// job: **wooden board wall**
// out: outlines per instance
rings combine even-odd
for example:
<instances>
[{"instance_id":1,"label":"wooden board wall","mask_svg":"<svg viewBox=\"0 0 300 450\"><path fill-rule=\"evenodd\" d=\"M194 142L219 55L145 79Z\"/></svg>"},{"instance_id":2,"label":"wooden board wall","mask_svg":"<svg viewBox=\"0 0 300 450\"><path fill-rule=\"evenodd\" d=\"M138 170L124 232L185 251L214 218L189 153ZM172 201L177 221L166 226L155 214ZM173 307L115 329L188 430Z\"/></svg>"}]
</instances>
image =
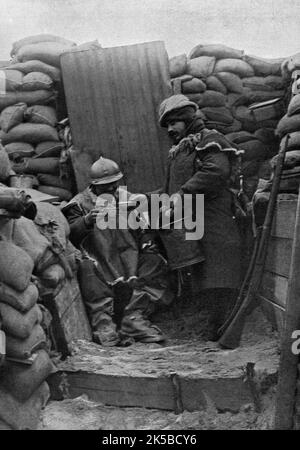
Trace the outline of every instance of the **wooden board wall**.
<instances>
[{"instance_id":1,"label":"wooden board wall","mask_svg":"<svg viewBox=\"0 0 300 450\"><path fill-rule=\"evenodd\" d=\"M282 329L284 321L284 311L286 303L291 257L293 241L297 202L296 196L283 195L278 201L274 219L268 251L266 264L262 284L260 291L260 298L263 309L269 319L277 328Z\"/></svg>"}]
</instances>

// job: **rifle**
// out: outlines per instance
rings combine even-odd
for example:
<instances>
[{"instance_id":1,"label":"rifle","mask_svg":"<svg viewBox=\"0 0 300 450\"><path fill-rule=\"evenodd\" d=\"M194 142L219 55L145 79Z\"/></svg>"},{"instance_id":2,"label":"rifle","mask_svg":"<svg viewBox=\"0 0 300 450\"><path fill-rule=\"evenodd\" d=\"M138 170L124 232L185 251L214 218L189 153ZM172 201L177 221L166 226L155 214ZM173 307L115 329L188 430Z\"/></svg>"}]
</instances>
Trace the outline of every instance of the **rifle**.
<instances>
[{"instance_id":1,"label":"rifle","mask_svg":"<svg viewBox=\"0 0 300 450\"><path fill-rule=\"evenodd\" d=\"M257 294L261 286L269 241L275 208L280 185L281 176L286 152L290 135L288 134L281 141L280 148L278 153L277 162L273 178L272 186L264 223L257 237L252 259L244 281L240 290L235 307L224 324L219 330L221 337L219 340L219 346L232 349L239 345L246 318L258 304Z\"/></svg>"}]
</instances>

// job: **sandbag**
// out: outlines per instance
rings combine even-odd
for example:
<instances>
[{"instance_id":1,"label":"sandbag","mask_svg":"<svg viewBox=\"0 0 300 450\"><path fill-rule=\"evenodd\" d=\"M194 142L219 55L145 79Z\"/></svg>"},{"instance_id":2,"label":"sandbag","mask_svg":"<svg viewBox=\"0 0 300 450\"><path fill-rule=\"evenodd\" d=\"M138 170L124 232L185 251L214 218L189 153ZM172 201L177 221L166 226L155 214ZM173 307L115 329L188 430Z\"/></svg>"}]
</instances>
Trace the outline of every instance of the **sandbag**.
<instances>
[{"instance_id":1,"label":"sandbag","mask_svg":"<svg viewBox=\"0 0 300 450\"><path fill-rule=\"evenodd\" d=\"M56 67L46 64L44 62L37 60L32 60L21 63L18 63L12 64L6 68L14 69L18 70L25 74L27 74L33 72L39 72L43 73L47 75L55 82L60 82L61 78L60 70Z\"/></svg>"},{"instance_id":2,"label":"sandbag","mask_svg":"<svg viewBox=\"0 0 300 450\"><path fill-rule=\"evenodd\" d=\"M13 142L26 142L34 144L44 141L59 141L59 137L56 129L48 125L44 124L27 123L23 123L18 125L12 129L7 133L1 132L0 137L4 145Z\"/></svg>"},{"instance_id":3,"label":"sandbag","mask_svg":"<svg viewBox=\"0 0 300 450\"><path fill-rule=\"evenodd\" d=\"M214 69L216 59L214 58L216 57L205 56L201 56L194 59L189 60L187 63L187 73L193 75L194 77L201 78L206 78L212 74Z\"/></svg>"},{"instance_id":4,"label":"sandbag","mask_svg":"<svg viewBox=\"0 0 300 450\"><path fill-rule=\"evenodd\" d=\"M296 94L298 95L293 96L289 104L287 111L287 116L292 116L295 114L299 114L300 112L300 94Z\"/></svg>"},{"instance_id":5,"label":"sandbag","mask_svg":"<svg viewBox=\"0 0 300 450\"><path fill-rule=\"evenodd\" d=\"M270 75L265 78L267 84L274 90L281 90L285 88L285 84L283 78L280 76Z\"/></svg>"},{"instance_id":6,"label":"sandbag","mask_svg":"<svg viewBox=\"0 0 300 450\"><path fill-rule=\"evenodd\" d=\"M16 91L21 89L23 81L23 74L21 71L9 69L1 69L1 78L5 78L5 90L8 91Z\"/></svg>"},{"instance_id":7,"label":"sandbag","mask_svg":"<svg viewBox=\"0 0 300 450\"><path fill-rule=\"evenodd\" d=\"M0 117L0 128L5 132L7 132L12 128L22 123L27 106L25 103L19 103L12 106L10 106L2 110Z\"/></svg>"},{"instance_id":8,"label":"sandbag","mask_svg":"<svg viewBox=\"0 0 300 450\"><path fill-rule=\"evenodd\" d=\"M55 157L59 156L61 152L65 145L61 142L51 141L45 141L38 144L37 145L35 149L36 157L40 158L49 157Z\"/></svg>"},{"instance_id":9,"label":"sandbag","mask_svg":"<svg viewBox=\"0 0 300 450\"><path fill-rule=\"evenodd\" d=\"M235 118L240 121L241 121L244 127L252 125L255 126L256 124L256 120L252 110L245 106L240 106L236 108L235 113ZM248 129L247 127L247 131L253 131Z\"/></svg>"},{"instance_id":10,"label":"sandbag","mask_svg":"<svg viewBox=\"0 0 300 450\"><path fill-rule=\"evenodd\" d=\"M33 221L23 217L19 219L15 220L14 225L12 237L13 240L16 245L21 248L29 254L33 261L35 268L39 263L39 262L48 248L50 247L50 243L46 237L42 235L37 227Z\"/></svg>"},{"instance_id":11,"label":"sandbag","mask_svg":"<svg viewBox=\"0 0 300 450\"><path fill-rule=\"evenodd\" d=\"M53 265L44 270L42 274L40 276L41 282L42 282L44 286L51 288L55 288L59 283L65 279L65 272L63 268L58 264L53 264Z\"/></svg>"},{"instance_id":12,"label":"sandbag","mask_svg":"<svg viewBox=\"0 0 300 450\"><path fill-rule=\"evenodd\" d=\"M291 169L297 166L300 166L300 150L295 150L291 151L287 151L284 161L284 168L287 169ZM278 154L271 159L270 163L273 170L275 169L277 162L278 158Z\"/></svg>"},{"instance_id":13,"label":"sandbag","mask_svg":"<svg viewBox=\"0 0 300 450\"><path fill-rule=\"evenodd\" d=\"M48 226L49 222L54 222L57 226L55 230L55 234L63 246L66 247L66 238L68 238L70 234L70 229L69 224L67 220L64 215L58 207L51 204L42 202L37 202L37 213L34 221L39 227Z\"/></svg>"},{"instance_id":14,"label":"sandbag","mask_svg":"<svg viewBox=\"0 0 300 450\"><path fill-rule=\"evenodd\" d=\"M279 121L276 129L275 134L281 138L285 135L293 132L300 131L300 114L296 114L292 116L290 116L290 117L286 115Z\"/></svg>"},{"instance_id":15,"label":"sandbag","mask_svg":"<svg viewBox=\"0 0 300 450\"><path fill-rule=\"evenodd\" d=\"M0 419L4 420L13 430L37 430L40 421L42 409L45 407L50 395L49 387L47 383L43 382L35 391L26 402L21 402L15 399L12 394L3 389L0 389Z\"/></svg>"},{"instance_id":16,"label":"sandbag","mask_svg":"<svg viewBox=\"0 0 300 450\"><path fill-rule=\"evenodd\" d=\"M38 350L47 348L47 339L43 329L39 324L36 324L33 329L30 335L27 339L19 339L10 335L11 334L6 334L6 349L8 357L23 359L27 359L34 353Z\"/></svg>"},{"instance_id":17,"label":"sandbag","mask_svg":"<svg viewBox=\"0 0 300 450\"><path fill-rule=\"evenodd\" d=\"M183 54L173 57L169 60L169 66L170 78L175 78L185 74L187 66L187 58L186 54Z\"/></svg>"},{"instance_id":18,"label":"sandbag","mask_svg":"<svg viewBox=\"0 0 300 450\"><path fill-rule=\"evenodd\" d=\"M300 53L298 53L296 54L291 56L282 61L281 65L281 69L282 73L285 78L289 78L291 74L294 70L299 70L300 68Z\"/></svg>"},{"instance_id":19,"label":"sandbag","mask_svg":"<svg viewBox=\"0 0 300 450\"><path fill-rule=\"evenodd\" d=\"M39 44L45 42L56 42L62 44L66 46L76 46L76 43L74 42L58 36L50 34L38 34L40 35L35 35L26 37L19 40L13 43L12 47L11 56L13 56L18 50L24 46L32 44Z\"/></svg>"},{"instance_id":20,"label":"sandbag","mask_svg":"<svg viewBox=\"0 0 300 450\"><path fill-rule=\"evenodd\" d=\"M240 144L246 142L257 139L255 137L255 136L250 133L246 131L240 131L238 132L230 133L226 135L226 138L236 144Z\"/></svg>"},{"instance_id":21,"label":"sandbag","mask_svg":"<svg viewBox=\"0 0 300 450\"><path fill-rule=\"evenodd\" d=\"M233 73L227 72L219 72L215 74L218 79L224 84L229 92L231 92L241 94L243 93L243 86L242 81L239 76Z\"/></svg>"},{"instance_id":22,"label":"sandbag","mask_svg":"<svg viewBox=\"0 0 300 450\"><path fill-rule=\"evenodd\" d=\"M67 247L66 245L65 255L69 264L71 269L74 273L77 272L78 267L78 263L82 258L81 252L69 241L67 241Z\"/></svg>"},{"instance_id":23,"label":"sandbag","mask_svg":"<svg viewBox=\"0 0 300 450\"><path fill-rule=\"evenodd\" d=\"M212 90L215 91L220 92L225 95L227 94L227 89L225 85L216 77L213 74L206 79L206 85L208 90Z\"/></svg>"},{"instance_id":24,"label":"sandbag","mask_svg":"<svg viewBox=\"0 0 300 450\"><path fill-rule=\"evenodd\" d=\"M193 94L185 94L187 98L195 103L197 103L201 100L202 94L200 93L197 93Z\"/></svg>"},{"instance_id":25,"label":"sandbag","mask_svg":"<svg viewBox=\"0 0 300 450\"><path fill-rule=\"evenodd\" d=\"M233 120L232 114L231 113L229 109L225 107L203 107L205 108L201 108L201 110L209 121L218 122L222 124L228 125L232 124Z\"/></svg>"},{"instance_id":26,"label":"sandbag","mask_svg":"<svg viewBox=\"0 0 300 450\"><path fill-rule=\"evenodd\" d=\"M22 192L9 188L4 185L0 186L0 207L6 210L12 214L12 216L20 217L24 211L24 196ZM1 224L1 232L0 236L7 240L11 240L12 232L13 227L14 223L12 220L8 220L2 217ZM1 162L1 156L0 159Z\"/></svg>"},{"instance_id":27,"label":"sandbag","mask_svg":"<svg viewBox=\"0 0 300 450\"><path fill-rule=\"evenodd\" d=\"M38 188L39 191L49 195L56 196L58 197L60 201L70 201L73 196L73 194L68 190L60 187L45 185L40 184Z\"/></svg>"},{"instance_id":28,"label":"sandbag","mask_svg":"<svg viewBox=\"0 0 300 450\"><path fill-rule=\"evenodd\" d=\"M245 88L244 87L243 93L247 106L253 103L257 103L262 102L269 100L277 98L282 98L286 92L282 90L270 91L256 91Z\"/></svg>"},{"instance_id":29,"label":"sandbag","mask_svg":"<svg viewBox=\"0 0 300 450\"><path fill-rule=\"evenodd\" d=\"M31 158L26 159L21 163L15 163L12 165L13 169L16 173L20 173L37 174L41 173L58 174L59 172L59 158L51 157L46 158L35 158L37 159Z\"/></svg>"},{"instance_id":30,"label":"sandbag","mask_svg":"<svg viewBox=\"0 0 300 450\"><path fill-rule=\"evenodd\" d=\"M273 88L270 84L267 83L267 77L263 77L251 76L253 77L249 77L243 78L242 82L244 87L254 90L270 91L274 89ZM282 81L281 77L275 77L281 79Z\"/></svg>"},{"instance_id":31,"label":"sandbag","mask_svg":"<svg viewBox=\"0 0 300 450\"><path fill-rule=\"evenodd\" d=\"M40 105L35 105L28 108L25 115L26 120L31 123L35 123L46 124L52 127L55 127L57 123L57 116L56 111L53 107Z\"/></svg>"},{"instance_id":32,"label":"sandbag","mask_svg":"<svg viewBox=\"0 0 300 450\"><path fill-rule=\"evenodd\" d=\"M279 144L278 138L275 136L275 132L274 129L266 128L261 128L257 130L256 130L254 134L256 138L267 144Z\"/></svg>"},{"instance_id":33,"label":"sandbag","mask_svg":"<svg viewBox=\"0 0 300 450\"><path fill-rule=\"evenodd\" d=\"M22 249L14 244L13 242L9 241L0 240L0 281L19 291L24 291L28 287L32 273L34 265L32 258Z\"/></svg>"},{"instance_id":34,"label":"sandbag","mask_svg":"<svg viewBox=\"0 0 300 450\"><path fill-rule=\"evenodd\" d=\"M232 123L233 124L227 125L216 122L210 121L205 122L206 127L209 129L215 129L221 133L226 134L239 131L242 129L242 125L241 122L235 119L234 119Z\"/></svg>"},{"instance_id":35,"label":"sandbag","mask_svg":"<svg viewBox=\"0 0 300 450\"><path fill-rule=\"evenodd\" d=\"M288 142L288 150L300 150L300 131L298 131L290 133L290 138Z\"/></svg>"},{"instance_id":36,"label":"sandbag","mask_svg":"<svg viewBox=\"0 0 300 450\"><path fill-rule=\"evenodd\" d=\"M6 152L5 148L0 144L0 182L1 182L5 183L12 172L12 166L7 153Z\"/></svg>"},{"instance_id":37,"label":"sandbag","mask_svg":"<svg viewBox=\"0 0 300 450\"><path fill-rule=\"evenodd\" d=\"M46 186L51 186L56 187L70 191L72 187L72 183L70 179L63 179L58 176L53 175L49 174L38 174L37 177L40 184Z\"/></svg>"},{"instance_id":38,"label":"sandbag","mask_svg":"<svg viewBox=\"0 0 300 450\"><path fill-rule=\"evenodd\" d=\"M243 57L244 51L231 48L227 46L220 44L199 44L192 49L189 55L190 60L191 59L202 56L213 56L218 59L229 58L235 58L240 59Z\"/></svg>"},{"instance_id":39,"label":"sandbag","mask_svg":"<svg viewBox=\"0 0 300 450\"><path fill-rule=\"evenodd\" d=\"M248 178L256 175L258 172L260 166L260 162L255 160L250 160L252 161L243 161L242 166L242 171L244 178Z\"/></svg>"},{"instance_id":40,"label":"sandbag","mask_svg":"<svg viewBox=\"0 0 300 450\"><path fill-rule=\"evenodd\" d=\"M203 108L204 107L222 107L226 105L226 96L219 92L218 92L211 90L207 90L202 94L201 94L199 99L197 103L198 103L199 107Z\"/></svg>"},{"instance_id":41,"label":"sandbag","mask_svg":"<svg viewBox=\"0 0 300 450\"><path fill-rule=\"evenodd\" d=\"M182 92L183 94L194 93L200 93L205 91L206 87L205 83L201 80L197 78L193 78L192 80L183 82L182 85Z\"/></svg>"},{"instance_id":42,"label":"sandbag","mask_svg":"<svg viewBox=\"0 0 300 450\"><path fill-rule=\"evenodd\" d=\"M30 157L34 155L35 151L34 147L30 144L22 142L15 142L5 145L5 149L8 155L11 160L15 161L18 159L26 157Z\"/></svg>"},{"instance_id":43,"label":"sandbag","mask_svg":"<svg viewBox=\"0 0 300 450\"><path fill-rule=\"evenodd\" d=\"M26 91L45 90L43 89L48 90L52 89L53 85L53 83L52 78L47 75L41 72L32 72L27 74L23 77L22 90Z\"/></svg>"},{"instance_id":44,"label":"sandbag","mask_svg":"<svg viewBox=\"0 0 300 450\"><path fill-rule=\"evenodd\" d=\"M0 379L0 388L4 388L14 396L18 401L25 402L34 392L47 378L51 373L55 372L55 368L48 355L45 350L39 350L35 359L32 365L23 365L12 362L8 362L1 368Z\"/></svg>"},{"instance_id":45,"label":"sandbag","mask_svg":"<svg viewBox=\"0 0 300 450\"><path fill-rule=\"evenodd\" d=\"M6 92L6 94L0 96L0 111L9 106L13 105L17 103L26 103L28 106L37 104L42 105L47 104L56 99L56 95L53 91L43 90L37 90L30 92Z\"/></svg>"},{"instance_id":46,"label":"sandbag","mask_svg":"<svg viewBox=\"0 0 300 450\"><path fill-rule=\"evenodd\" d=\"M243 159L243 161L250 161L254 160L258 161L262 161L266 159L268 155L268 148L265 144L258 140L249 140L251 141L244 142L238 145L240 149L244 150Z\"/></svg>"},{"instance_id":47,"label":"sandbag","mask_svg":"<svg viewBox=\"0 0 300 450\"><path fill-rule=\"evenodd\" d=\"M256 75L268 76L269 75L280 75L281 73L281 65L283 61L283 58L277 59L270 59L262 58L251 55L245 55L243 59L245 61L252 66Z\"/></svg>"},{"instance_id":48,"label":"sandbag","mask_svg":"<svg viewBox=\"0 0 300 450\"><path fill-rule=\"evenodd\" d=\"M0 312L2 320L2 329L7 333L14 337L21 339L27 339L32 332L33 328L36 324L41 322L42 318L42 314L40 309L37 304L33 306L30 310L25 313L21 313L9 305L4 303L0 303Z\"/></svg>"},{"instance_id":49,"label":"sandbag","mask_svg":"<svg viewBox=\"0 0 300 450\"><path fill-rule=\"evenodd\" d=\"M234 110L235 110L235 108L239 106L243 106L247 103L247 99L243 94L231 93L226 96L226 106L231 109Z\"/></svg>"},{"instance_id":50,"label":"sandbag","mask_svg":"<svg viewBox=\"0 0 300 450\"><path fill-rule=\"evenodd\" d=\"M240 77L249 77L254 76L254 71L252 67L246 62L242 60L238 59L235 59L229 58L227 59L221 59L216 62L214 70L215 73L220 72L230 72L234 73Z\"/></svg>"},{"instance_id":51,"label":"sandbag","mask_svg":"<svg viewBox=\"0 0 300 450\"><path fill-rule=\"evenodd\" d=\"M30 310L36 303L38 299L39 295L38 289L35 284L31 283L28 286L24 291L20 292L15 290L9 286L3 283L0 283L0 302L7 304L19 311L24 313Z\"/></svg>"},{"instance_id":52,"label":"sandbag","mask_svg":"<svg viewBox=\"0 0 300 450\"><path fill-rule=\"evenodd\" d=\"M60 55L66 50L70 49L70 46L62 43L56 42L45 42L39 43L26 45L22 46L16 53L16 57L17 61L22 62L33 60L40 60L47 64L54 65L52 66L60 67Z\"/></svg>"}]
</instances>

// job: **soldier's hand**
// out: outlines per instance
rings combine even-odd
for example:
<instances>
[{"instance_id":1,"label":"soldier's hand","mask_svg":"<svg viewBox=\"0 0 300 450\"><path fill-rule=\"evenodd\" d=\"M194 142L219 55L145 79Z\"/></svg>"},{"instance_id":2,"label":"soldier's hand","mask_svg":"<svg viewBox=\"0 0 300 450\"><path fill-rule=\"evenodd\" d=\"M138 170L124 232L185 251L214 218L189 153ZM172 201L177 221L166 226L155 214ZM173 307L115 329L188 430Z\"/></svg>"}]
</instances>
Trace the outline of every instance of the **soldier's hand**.
<instances>
[{"instance_id":1,"label":"soldier's hand","mask_svg":"<svg viewBox=\"0 0 300 450\"><path fill-rule=\"evenodd\" d=\"M87 226L92 226L96 221L97 216L99 212L99 210L97 209L92 209L88 214L84 216L84 219Z\"/></svg>"}]
</instances>

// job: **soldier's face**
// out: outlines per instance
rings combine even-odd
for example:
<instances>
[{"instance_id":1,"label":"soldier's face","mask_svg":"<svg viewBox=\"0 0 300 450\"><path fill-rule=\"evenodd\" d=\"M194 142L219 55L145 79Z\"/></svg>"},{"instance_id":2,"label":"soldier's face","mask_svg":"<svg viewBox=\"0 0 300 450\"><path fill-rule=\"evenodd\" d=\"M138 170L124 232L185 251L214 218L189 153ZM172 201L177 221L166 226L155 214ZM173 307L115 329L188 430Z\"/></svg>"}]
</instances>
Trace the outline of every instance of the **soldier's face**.
<instances>
[{"instance_id":1,"label":"soldier's face","mask_svg":"<svg viewBox=\"0 0 300 450\"><path fill-rule=\"evenodd\" d=\"M179 143L179 142L185 135L186 130L186 126L184 121L172 120L168 122L168 124L167 131L170 138L175 145Z\"/></svg>"},{"instance_id":2,"label":"soldier's face","mask_svg":"<svg viewBox=\"0 0 300 450\"><path fill-rule=\"evenodd\" d=\"M95 195L97 196L107 193L113 195L115 194L117 189L119 185L119 181L111 183L100 185L96 185L92 186L92 189Z\"/></svg>"}]
</instances>

